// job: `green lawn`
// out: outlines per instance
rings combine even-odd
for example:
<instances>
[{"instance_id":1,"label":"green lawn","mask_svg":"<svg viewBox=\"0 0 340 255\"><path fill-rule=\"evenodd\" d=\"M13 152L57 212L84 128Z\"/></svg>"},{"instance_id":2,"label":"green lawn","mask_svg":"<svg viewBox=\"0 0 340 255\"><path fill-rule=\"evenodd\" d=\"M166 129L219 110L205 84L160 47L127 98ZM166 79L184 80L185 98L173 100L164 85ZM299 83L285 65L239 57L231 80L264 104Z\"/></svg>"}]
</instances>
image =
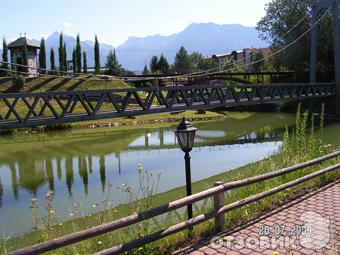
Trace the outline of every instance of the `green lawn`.
<instances>
[{"instance_id":1,"label":"green lawn","mask_svg":"<svg viewBox=\"0 0 340 255\"><path fill-rule=\"evenodd\" d=\"M82 77L78 79L65 78L45 77L38 77L36 78L26 78L26 83L24 89L21 90L21 92L36 92L59 91L89 90L105 89L122 88L131 88L128 84L123 81L119 80L105 80L98 77ZM13 87L11 79L2 77L0 77L0 93L12 92L16 92Z\"/></svg>"}]
</instances>

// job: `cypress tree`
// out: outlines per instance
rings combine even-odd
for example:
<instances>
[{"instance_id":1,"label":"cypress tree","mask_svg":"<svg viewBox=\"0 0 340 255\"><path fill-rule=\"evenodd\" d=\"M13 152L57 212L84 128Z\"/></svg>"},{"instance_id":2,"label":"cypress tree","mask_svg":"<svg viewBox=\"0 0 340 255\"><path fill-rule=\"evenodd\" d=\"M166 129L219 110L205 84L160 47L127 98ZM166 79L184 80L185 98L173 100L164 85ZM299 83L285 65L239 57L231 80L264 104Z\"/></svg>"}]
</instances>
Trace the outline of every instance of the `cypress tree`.
<instances>
[{"instance_id":1,"label":"cypress tree","mask_svg":"<svg viewBox=\"0 0 340 255\"><path fill-rule=\"evenodd\" d=\"M43 69L46 69L46 53L45 44L45 40L46 39L42 38L40 43L39 60L39 67ZM45 73L45 70L41 70L41 73Z\"/></svg>"},{"instance_id":2,"label":"cypress tree","mask_svg":"<svg viewBox=\"0 0 340 255\"><path fill-rule=\"evenodd\" d=\"M176 72L181 73L187 73L191 71L191 62L190 57L184 47L182 46L178 52L176 54L174 64L174 68Z\"/></svg>"},{"instance_id":3,"label":"cypress tree","mask_svg":"<svg viewBox=\"0 0 340 255\"><path fill-rule=\"evenodd\" d=\"M7 43L5 38L3 38L3 49L2 56L3 62L8 62L8 48ZM3 66L3 68L7 69L8 68L8 64L4 63Z\"/></svg>"},{"instance_id":4,"label":"cypress tree","mask_svg":"<svg viewBox=\"0 0 340 255\"><path fill-rule=\"evenodd\" d=\"M100 48L99 43L96 35L95 37L94 51L95 61L95 73L99 73L100 71Z\"/></svg>"},{"instance_id":5,"label":"cypress tree","mask_svg":"<svg viewBox=\"0 0 340 255\"><path fill-rule=\"evenodd\" d=\"M27 50L27 46L26 41L22 47L21 51L22 65L24 65L24 67L20 68L19 67L19 71L20 69L24 72L27 72L28 71L27 67L26 67L28 63L27 58L28 53Z\"/></svg>"},{"instance_id":6,"label":"cypress tree","mask_svg":"<svg viewBox=\"0 0 340 255\"><path fill-rule=\"evenodd\" d=\"M66 44L64 41L63 52L63 61L64 61L63 65L64 67L64 71L67 71L67 53Z\"/></svg>"},{"instance_id":7,"label":"cypress tree","mask_svg":"<svg viewBox=\"0 0 340 255\"><path fill-rule=\"evenodd\" d=\"M81 73L81 52L80 37L78 33L76 41L76 53L77 69L77 73Z\"/></svg>"},{"instance_id":8,"label":"cypress tree","mask_svg":"<svg viewBox=\"0 0 340 255\"><path fill-rule=\"evenodd\" d=\"M63 35L61 32L59 39L59 46L58 50L59 56L59 67L60 71L63 71L64 69L64 55L63 40Z\"/></svg>"},{"instance_id":9,"label":"cypress tree","mask_svg":"<svg viewBox=\"0 0 340 255\"><path fill-rule=\"evenodd\" d=\"M142 75L148 75L150 73L146 64L145 63L144 69L142 73Z\"/></svg>"},{"instance_id":10,"label":"cypress tree","mask_svg":"<svg viewBox=\"0 0 340 255\"><path fill-rule=\"evenodd\" d=\"M74 47L72 54L73 71L75 74L77 71L77 59L76 50Z\"/></svg>"},{"instance_id":11,"label":"cypress tree","mask_svg":"<svg viewBox=\"0 0 340 255\"><path fill-rule=\"evenodd\" d=\"M56 69L55 64L55 57L54 50L52 47L50 51L50 56L51 70L54 71Z\"/></svg>"},{"instance_id":12,"label":"cypress tree","mask_svg":"<svg viewBox=\"0 0 340 255\"><path fill-rule=\"evenodd\" d=\"M159 70L158 62L158 58L157 56L153 56L151 59L150 64L150 69L152 73L157 73Z\"/></svg>"},{"instance_id":13,"label":"cypress tree","mask_svg":"<svg viewBox=\"0 0 340 255\"><path fill-rule=\"evenodd\" d=\"M159 70L161 74L167 74L169 71L169 65L167 60L162 53L158 61L157 65Z\"/></svg>"},{"instance_id":14,"label":"cypress tree","mask_svg":"<svg viewBox=\"0 0 340 255\"><path fill-rule=\"evenodd\" d=\"M83 71L86 75L87 71L87 56L85 50L83 53Z\"/></svg>"},{"instance_id":15,"label":"cypress tree","mask_svg":"<svg viewBox=\"0 0 340 255\"><path fill-rule=\"evenodd\" d=\"M116 55L115 50L111 50L107 57L106 68L107 66L108 70L107 73L111 75L120 75L122 72L122 68L117 59Z\"/></svg>"}]
</instances>

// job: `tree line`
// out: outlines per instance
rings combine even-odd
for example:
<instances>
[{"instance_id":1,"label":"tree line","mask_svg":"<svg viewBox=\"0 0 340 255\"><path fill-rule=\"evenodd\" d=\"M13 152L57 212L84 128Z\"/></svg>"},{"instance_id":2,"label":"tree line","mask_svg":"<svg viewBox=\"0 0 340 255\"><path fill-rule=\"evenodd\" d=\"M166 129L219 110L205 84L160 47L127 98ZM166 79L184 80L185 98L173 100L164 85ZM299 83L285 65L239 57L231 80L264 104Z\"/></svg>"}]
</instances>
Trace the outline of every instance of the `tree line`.
<instances>
[{"instance_id":1,"label":"tree line","mask_svg":"<svg viewBox=\"0 0 340 255\"><path fill-rule=\"evenodd\" d=\"M146 63L142 75L153 74L159 74L163 75L172 74L182 74L209 70L220 67L219 65L213 58L205 58L200 52L195 52L188 54L187 50L182 46L176 54L174 60L174 64L169 64L167 59L162 53L159 57L155 55L151 59L148 65ZM107 70L101 72L100 61L100 46L97 36L95 36L94 51L94 60L95 64L94 68L95 75L100 73L117 76L122 75L131 75L133 73L126 70L122 67L118 60L115 49L111 50L107 56L105 65ZM59 66L57 68L55 52L53 48L50 49L50 69L49 73L56 73L57 70L64 72L68 70L66 43L63 38L62 32L59 37L58 58ZM76 44L72 52L72 69L74 73L87 73L88 69L87 60L87 55L85 49L82 53L80 38L78 34L76 40ZM258 61L264 58L264 54L260 51L253 56L252 61L257 61L257 63L252 66L252 71L270 71L274 66L269 62L264 61ZM40 48L38 58L40 73L45 73L47 68L45 39L43 37L40 42ZM3 38L3 50L2 57L4 62L8 62L8 48L6 40ZM239 68L236 62L232 60L225 63L224 69L232 69L238 67L239 72L245 69ZM27 65L27 46L25 45L22 50L23 65ZM8 64L4 64L3 68L8 68ZM24 71L25 67L19 70Z\"/></svg>"},{"instance_id":2,"label":"tree line","mask_svg":"<svg viewBox=\"0 0 340 255\"><path fill-rule=\"evenodd\" d=\"M72 52L72 69L74 73L88 73L87 56L85 49L82 53L80 38L79 33L76 38L76 44ZM61 33L59 37L58 57L59 63L59 71L68 71L67 52L66 43L63 39L63 34ZM40 42L39 61L39 67L46 70L46 59L45 40L43 37ZM96 35L95 38L94 50L95 66L95 73L100 73L100 60L99 43ZM52 72L58 69L57 68L55 62L55 53L52 47L50 50L50 69Z\"/></svg>"},{"instance_id":3,"label":"tree line","mask_svg":"<svg viewBox=\"0 0 340 255\"><path fill-rule=\"evenodd\" d=\"M243 72L246 70L241 66L244 64L244 60L238 63L234 60L230 60L225 62L223 66L219 66L218 60L212 58L208 58L204 57L202 53L196 52L189 54L186 49L182 46L176 54L174 59L174 63L170 65L168 61L165 56L161 53L160 57L154 56L150 59L149 65L145 64L144 69L142 73L143 75L154 74L166 75L169 74L184 74L188 73L205 71L214 69L218 70L220 68L223 70L227 70L231 69L236 71L234 72ZM274 69L273 65L270 61L266 61L263 52L260 50L251 57L251 62L255 62L248 70L259 72L262 71L271 71Z\"/></svg>"},{"instance_id":4,"label":"tree line","mask_svg":"<svg viewBox=\"0 0 340 255\"><path fill-rule=\"evenodd\" d=\"M153 56L150 61L149 65L145 64L143 72L143 75L152 74L159 74L164 75L172 73L183 74L198 71L202 71L210 69L216 67L216 63L209 59L204 57L201 53L197 52L193 52L192 54L188 54L187 50L182 46L176 54L174 59L174 63L170 64L164 55L162 53L159 58L158 56Z\"/></svg>"},{"instance_id":5,"label":"tree line","mask_svg":"<svg viewBox=\"0 0 340 255\"><path fill-rule=\"evenodd\" d=\"M58 58L59 65L57 68L56 61L56 56L54 48L50 48L50 67L48 72L54 74L58 71L65 72L68 70L67 55L67 50L66 43L63 38L62 32L59 37ZM88 69L87 60L87 56L86 51L81 49L80 37L78 34L76 40L76 45L73 50L72 55L72 68L74 73L87 73ZM107 61L106 65L108 68L108 72L117 75L126 72L119 64L115 56L115 51L111 51L107 57ZM45 38L42 38L40 42L40 47L38 57L38 65L40 73L47 73L46 47ZM94 69L95 74L101 73L100 60L100 47L99 42L97 36L95 36L94 51L94 60L95 64ZM9 69L9 62L8 55L9 51L7 42L5 38L3 38L3 48L2 57L3 63L0 67L5 69ZM21 55L22 65L27 65L27 45L23 44L21 51ZM21 71L26 72L28 68L22 67L17 68ZM111 60L113 55L115 60Z\"/></svg>"},{"instance_id":6,"label":"tree line","mask_svg":"<svg viewBox=\"0 0 340 255\"><path fill-rule=\"evenodd\" d=\"M104 71L101 70L100 61L100 45L97 36L95 36L94 51L94 73L96 74L121 75L133 74L125 69L119 64L116 54L115 50L110 51L106 58L106 65L105 63L106 70ZM80 35L78 34L76 38L76 44L72 52L72 67L73 73L88 73L87 57L86 50L82 51L81 46ZM63 35L61 32L59 40L59 46L58 50L59 56L59 71L67 71L68 67L67 65L67 61L66 44L63 40ZM46 62L46 56L44 44L45 44L44 38L42 38L40 47L39 58L39 65L42 69L47 67L43 67ZM52 47L51 49L50 55L51 71L56 70L54 51ZM40 63L40 55L42 60Z\"/></svg>"}]
</instances>

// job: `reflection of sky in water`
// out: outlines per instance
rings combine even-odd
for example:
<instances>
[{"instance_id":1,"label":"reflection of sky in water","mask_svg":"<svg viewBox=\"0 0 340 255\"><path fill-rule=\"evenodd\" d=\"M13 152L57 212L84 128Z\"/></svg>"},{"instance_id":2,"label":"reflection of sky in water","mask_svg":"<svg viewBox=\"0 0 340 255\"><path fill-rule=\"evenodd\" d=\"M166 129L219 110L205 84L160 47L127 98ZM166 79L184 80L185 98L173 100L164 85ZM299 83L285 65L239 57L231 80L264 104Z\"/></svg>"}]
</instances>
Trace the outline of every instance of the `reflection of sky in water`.
<instances>
[{"instance_id":1,"label":"reflection of sky in water","mask_svg":"<svg viewBox=\"0 0 340 255\"><path fill-rule=\"evenodd\" d=\"M144 146L147 144L151 146L156 146L161 145L161 140L164 145L172 145L177 144L173 131L165 131L161 133L156 131L157 132L148 133L144 135L139 137L129 144L129 147L133 147Z\"/></svg>"},{"instance_id":2,"label":"reflection of sky in water","mask_svg":"<svg viewBox=\"0 0 340 255\"><path fill-rule=\"evenodd\" d=\"M152 146L156 146L177 145L178 144L175 136L173 131L167 131L161 132L155 131L157 132L148 133L144 135L137 138L128 145L129 148L138 147ZM195 139L195 143L201 143L205 141L203 138L211 139L212 138L222 138L225 136L223 131L198 131L196 136Z\"/></svg>"},{"instance_id":3,"label":"reflection of sky in water","mask_svg":"<svg viewBox=\"0 0 340 255\"><path fill-rule=\"evenodd\" d=\"M225 131L210 131L198 130L196 133L196 135L200 137L215 138L219 138L224 137L226 136Z\"/></svg>"}]
</instances>

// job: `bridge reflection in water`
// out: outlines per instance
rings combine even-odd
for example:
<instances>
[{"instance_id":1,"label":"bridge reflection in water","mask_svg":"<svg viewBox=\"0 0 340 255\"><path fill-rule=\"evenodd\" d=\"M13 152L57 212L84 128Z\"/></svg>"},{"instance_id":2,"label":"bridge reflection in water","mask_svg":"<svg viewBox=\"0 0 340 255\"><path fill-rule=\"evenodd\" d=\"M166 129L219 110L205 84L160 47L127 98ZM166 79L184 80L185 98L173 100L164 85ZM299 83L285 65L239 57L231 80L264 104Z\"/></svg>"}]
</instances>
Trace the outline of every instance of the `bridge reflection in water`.
<instances>
[{"instance_id":1,"label":"bridge reflection in water","mask_svg":"<svg viewBox=\"0 0 340 255\"><path fill-rule=\"evenodd\" d=\"M107 181L113 182L112 199L113 204L124 203L126 198L115 188L123 182L127 182L134 187L138 186L138 163L142 163L146 168L154 171L161 170L162 174L160 192L184 185L184 179L182 154L178 148L172 128L161 128L152 130L137 129L132 131L98 130L86 131L70 131L1 138L2 149L0 153L0 217L14 214L8 221L0 223L0 229L16 232L29 229L31 225L29 205L32 197L42 198L49 188L56 192L55 202L57 211L67 216L69 206L74 201L84 201L85 213L89 212L91 204L103 198L103 193L108 191ZM199 124L195 125L199 128L193 156L193 180L197 181L217 174L229 169L241 166L264 157L278 149L280 143L276 143L281 137L285 123L293 124L295 117L276 114L257 114L241 120L233 119ZM14 222L22 218L22 227ZM64 201L68 196L69 202Z\"/></svg>"}]
</instances>

